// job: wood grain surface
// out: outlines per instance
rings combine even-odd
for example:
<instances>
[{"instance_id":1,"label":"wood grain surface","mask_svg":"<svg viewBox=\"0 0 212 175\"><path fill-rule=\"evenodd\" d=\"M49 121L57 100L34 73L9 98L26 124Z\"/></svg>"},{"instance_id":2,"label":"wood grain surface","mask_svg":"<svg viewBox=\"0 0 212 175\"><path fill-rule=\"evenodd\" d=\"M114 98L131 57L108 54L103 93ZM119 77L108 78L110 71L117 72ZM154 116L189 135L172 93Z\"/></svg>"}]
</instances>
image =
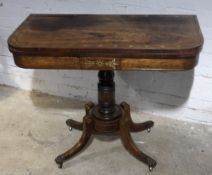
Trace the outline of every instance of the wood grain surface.
<instances>
[{"instance_id":1,"label":"wood grain surface","mask_svg":"<svg viewBox=\"0 0 212 175\"><path fill-rule=\"evenodd\" d=\"M203 37L197 19L195 15L49 15L35 14L29 16L16 30L8 39L9 50L14 54L15 61L18 66L26 68L65 69L89 69L112 70L180 70L190 69L194 67L198 61L198 56L203 44Z\"/></svg>"}]
</instances>

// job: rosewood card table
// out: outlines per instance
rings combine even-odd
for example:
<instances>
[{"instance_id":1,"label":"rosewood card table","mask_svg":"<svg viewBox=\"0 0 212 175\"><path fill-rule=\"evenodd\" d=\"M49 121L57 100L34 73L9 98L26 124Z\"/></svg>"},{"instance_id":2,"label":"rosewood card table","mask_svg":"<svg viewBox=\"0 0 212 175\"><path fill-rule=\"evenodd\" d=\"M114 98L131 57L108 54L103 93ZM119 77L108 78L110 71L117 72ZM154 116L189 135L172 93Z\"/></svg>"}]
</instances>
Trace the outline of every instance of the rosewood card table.
<instances>
[{"instance_id":1,"label":"rosewood card table","mask_svg":"<svg viewBox=\"0 0 212 175\"><path fill-rule=\"evenodd\" d=\"M82 122L78 122L71 119L67 120L66 124L70 127L82 130L82 135L80 139L71 149L60 155L55 160L61 169L63 163L82 150L88 142L92 134L105 134L118 132L125 147L129 152L139 160L148 165L150 172L156 165L156 161L139 150L133 141L130 132L137 132L150 129L154 125L153 121L149 121L142 123L134 123L131 118L130 113L130 107L125 101L118 105L115 101L115 95L114 70L167 70L186 70L194 68L198 61L198 57L203 44L203 39L198 22L197 17L193 15L55 15L33 14L28 17L16 30L8 39L9 49L13 54L16 65L23 68L44 69L70 69L93 70L99 70L98 95L98 104L90 102L85 105L85 115Z\"/></svg>"}]
</instances>

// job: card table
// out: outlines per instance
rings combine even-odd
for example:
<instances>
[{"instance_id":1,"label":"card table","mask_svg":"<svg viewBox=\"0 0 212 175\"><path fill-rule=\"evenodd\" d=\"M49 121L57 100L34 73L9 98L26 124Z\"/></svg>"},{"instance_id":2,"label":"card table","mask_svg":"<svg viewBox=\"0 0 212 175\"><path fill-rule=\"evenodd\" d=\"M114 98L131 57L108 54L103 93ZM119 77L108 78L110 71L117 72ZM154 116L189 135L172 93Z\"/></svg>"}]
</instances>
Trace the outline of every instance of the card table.
<instances>
[{"instance_id":1,"label":"card table","mask_svg":"<svg viewBox=\"0 0 212 175\"><path fill-rule=\"evenodd\" d=\"M194 68L198 62L199 54L203 45L203 37L196 15L111 15L49 14L32 14L15 30L8 40L8 46L13 55L16 65L22 68L33 69L69 69L92 70L99 70L98 77L99 77L98 88L98 104L90 102L85 105L85 115L82 122L78 122L71 119L67 120L66 124L71 128L82 130L82 135L79 141L70 149L57 157L55 160L59 167L62 168L63 163L82 150L87 144L92 134L96 134L119 133L124 146L132 155L142 162L148 165L150 172L156 165L156 161L138 149L130 134L132 132L137 132L146 130L150 131L154 124L153 120L142 123L134 123L131 118L130 111L130 107L125 101L117 105L115 101L115 94L114 71L150 70L171 71L182 71Z\"/></svg>"}]
</instances>

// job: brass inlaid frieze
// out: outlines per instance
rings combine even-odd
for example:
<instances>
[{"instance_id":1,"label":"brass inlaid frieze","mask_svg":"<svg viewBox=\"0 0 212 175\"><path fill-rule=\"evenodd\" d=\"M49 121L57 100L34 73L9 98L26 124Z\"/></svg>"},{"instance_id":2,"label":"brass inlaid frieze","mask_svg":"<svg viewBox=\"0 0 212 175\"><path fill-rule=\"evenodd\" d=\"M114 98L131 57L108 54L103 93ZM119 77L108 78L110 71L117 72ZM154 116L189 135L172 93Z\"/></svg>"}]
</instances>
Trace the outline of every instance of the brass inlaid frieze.
<instances>
[{"instance_id":1,"label":"brass inlaid frieze","mask_svg":"<svg viewBox=\"0 0 212 175\"><path fill-rule=\"evenodd\" d=\"M116 66L119 64L116 63L116 59L115 58L111 60L87 60L87 58L83 64L93 66L104 67L108 67L114 69L116 69Z\"/></svg>"}]
</instances>

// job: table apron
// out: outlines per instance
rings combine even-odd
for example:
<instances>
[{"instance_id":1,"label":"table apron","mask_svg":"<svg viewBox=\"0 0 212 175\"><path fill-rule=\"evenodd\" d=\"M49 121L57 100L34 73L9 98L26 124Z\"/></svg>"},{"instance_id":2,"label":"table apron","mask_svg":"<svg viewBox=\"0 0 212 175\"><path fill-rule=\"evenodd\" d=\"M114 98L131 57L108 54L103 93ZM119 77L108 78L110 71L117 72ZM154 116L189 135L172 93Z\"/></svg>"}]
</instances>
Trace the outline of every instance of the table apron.
<instances>
[{"instance_id":1,"label":"table apron","mask_svg":"<svg viewBox=\"0 0 212 175\"><path fill-rule=\"evenodd\" d=\"M97 70L184 70L191 69L197 64L198 60L198 56L177 58L172 57L168 58L141 58L124 58L94 57L60 57L46 56L16 55L14 54L15 61L16 65L23 68L44 69L74 69Z\"/></svg>"}]
</instances>

